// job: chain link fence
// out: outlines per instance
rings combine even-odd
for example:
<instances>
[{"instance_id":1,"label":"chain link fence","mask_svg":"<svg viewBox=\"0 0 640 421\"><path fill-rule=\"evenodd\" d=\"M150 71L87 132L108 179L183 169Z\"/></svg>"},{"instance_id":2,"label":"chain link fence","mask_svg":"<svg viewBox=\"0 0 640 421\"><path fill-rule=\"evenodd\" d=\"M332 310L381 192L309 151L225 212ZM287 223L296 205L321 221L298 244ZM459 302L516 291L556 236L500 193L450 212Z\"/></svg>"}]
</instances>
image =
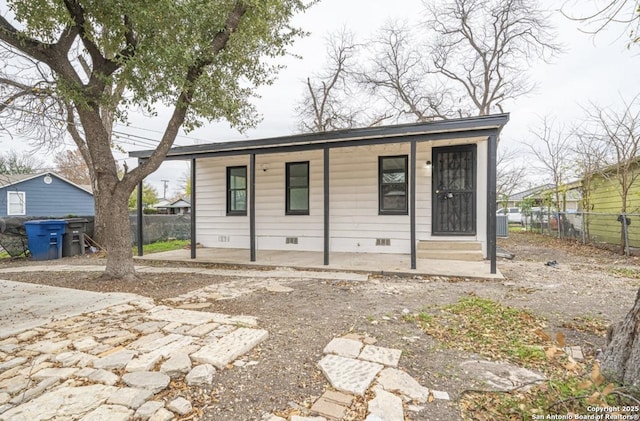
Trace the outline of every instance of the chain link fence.
<instances>
[{"instance_id":1,"label":"chain link fence","mask_svg":"<svg viewBox=\"0 0 640 421\"><path fill-rule=\"evenodd\" d=\"M523 226L527 231L536 232L565 239L575 240L585 244L590 244L610 249L624 252L627 256L635 252L636 254L640 252L640 214L632 213L633 214L623 213L619 214L609 213L581 212L558 212L539 210L533 210L523 215Z\"/></svg>"},{"instance_id":2,"label":"chain link fence","mask_svg":"<svg viewBox=\"0 0 640 421\"><path fill-rule=\"evenodd\" d=\"M189 214L181 215L153 215L143 214L143 244L148 244L160 241L164 241L169 239L186 240L190 239L191 235L191 222ZM137 246L137 215L130 215L132 244Z\"/></svg>"}]
</instances>

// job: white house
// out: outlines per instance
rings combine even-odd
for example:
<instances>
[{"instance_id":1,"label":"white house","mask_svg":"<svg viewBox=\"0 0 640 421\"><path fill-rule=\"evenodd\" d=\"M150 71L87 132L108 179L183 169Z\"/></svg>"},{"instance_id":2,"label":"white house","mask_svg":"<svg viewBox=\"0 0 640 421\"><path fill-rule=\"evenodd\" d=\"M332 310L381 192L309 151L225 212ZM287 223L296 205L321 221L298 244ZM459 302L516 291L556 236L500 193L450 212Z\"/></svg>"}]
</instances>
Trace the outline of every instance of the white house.
<instances>
[{"instance_id":1,"label":"white house","mask_svg":"<svg viewBox=\"0 0 640 421\"><path fill-rule=\"evenodd\" d=\"M323 252L325 266L329 263L331 252L410 254L412 270L418 257L430 256L428 249L440 249L445 243L470 244L482 258L491 260L491 273L496 273L495 240L495 172L497 137L508 120L508 113L477 117L296 135L265 139L217 143L174 148L166 155L169 160L192 160L192 259L196 252L196 240L205 247L250 249L250 260L255 261L257 250L294 250ZM130 155L144 161L153 151L136 151Z\"/></svg>"}]
</instances>

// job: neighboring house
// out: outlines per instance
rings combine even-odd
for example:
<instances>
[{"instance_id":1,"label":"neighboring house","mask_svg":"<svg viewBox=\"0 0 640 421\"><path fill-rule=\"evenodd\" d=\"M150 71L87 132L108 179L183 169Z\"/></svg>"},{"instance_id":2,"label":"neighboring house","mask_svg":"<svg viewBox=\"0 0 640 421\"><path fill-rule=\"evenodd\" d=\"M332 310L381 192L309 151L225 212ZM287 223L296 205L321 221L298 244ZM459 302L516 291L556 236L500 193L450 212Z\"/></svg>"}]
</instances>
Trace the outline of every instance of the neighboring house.
<instances>
[{"instance_id":1,"label":"neighboring house","mask_svg":"<svg viewBox=\"0 0 640 421\"><path fill-rule=\"evenodd\" d=\"M31 217L65 217L69 215L86 216L94 215L94 200L92 192L63 178L51 172L43 172L34 174L0 175L0 217L24 216Z\"/></svg>"},{"instance_id":2,"label":"neighboring house","mask_svg":"<svg viewBox=\"0 0 640 421\"><path fill-rule=\"evenodd\" d=\"M542 191L553 187L553 184L545 184L545 185L533 187L523 191L511 194L508 198L506 202L508 208L514 207L521 208L521 202L526 198L534 196ZM505 203L505 200L498 200L498 206L503 207ZM535 207L539 205L539 203L534 203Z\"/></svg>"},{"instance_id":3,"label":"neighboring house","mask_svg":"<svg viewBox=\"0 0 640 421\"><path fill-rule=\"evenodd\" d=\"M547 200L554 202L550 204L553 209L557 209L562 211L573 212L582 211L582 180L564 184L559 187L560 204L555 204L555 189L552 184L548 187L528 196L533 198L537 206L544 206Z\"/></svg>"},{"instance_id":4,"label":"neighboring house","mask_svg":"<svg viewBox=\"0 0 640 421\"><path fill-rule=\"evenodd\" d=\"M491 272L496 273L495 241L496 205L495 189L497 137L509 118L508 114L297 135L265 139L205 144L170 149L167 160L190 160L193 172L192 215L198 239L192 238L192 258L196 252L195 244L200 242L204 247L249 249L250 261L256 261L256 250L294 250L323 252L325 266L329 264L330 252L379 253L411 254L411 268L416 268L416 258L430 255L421 253L432 247L441 252L443 243L455 242L475 244L483 257L491 261ZM142 160L149 157L152 151L139 151L129 154Z\"/></svg>"},{"instance_id":5,"label":"neighboring house","mask_svg":"<svg viewBox=\"0 0 640 421\"><path fill-rule=\"evenodd\" d=\"M584 194L589 196L585 200L590 208L585 210L590 212L586 221L588 234L594 241L620 245L621 239L621 224L618 220L622 207L621 185L615 175L615 165L603 171L607 178L601 173L594 173L589 180L582 180ZM627 206L626 211L630 224L628 228L630 247L640 247L640 175L630 187L627 197ZM636 159L631 168L632 174L637 175L640 170L640 159Z\"/></svg>"},{"instance_id":6,"label":"neighboring house","mask_svg":"<svg viewBox=\"0 0 640 421\"><path fill-rule=\"evenodd\" d=\"M191 205L188 198L179 198L172 201L166 201L166 203L157 204L153 207L158 210L158 213L167 214L175 214L182 215L189 214L191 209Z\"/></svg>"}]
</instances>

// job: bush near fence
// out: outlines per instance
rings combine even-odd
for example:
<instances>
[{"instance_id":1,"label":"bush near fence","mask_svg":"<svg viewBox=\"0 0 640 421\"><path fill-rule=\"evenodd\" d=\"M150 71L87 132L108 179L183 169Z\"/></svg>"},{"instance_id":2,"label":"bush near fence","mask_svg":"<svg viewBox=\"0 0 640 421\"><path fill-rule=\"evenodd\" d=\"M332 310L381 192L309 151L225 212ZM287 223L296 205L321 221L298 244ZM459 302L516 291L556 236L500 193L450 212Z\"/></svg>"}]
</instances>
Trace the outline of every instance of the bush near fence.
<instances>
[{"instance_id":1,"label":"bush near fence","mask_svg":"<svg viewBox=\"0 0 640 421\"><path fill-rule=\"evenodd\" d=\"M627 214L584 212L540 212L525 217L525 226L527 230L566 239L576 240L586 244L596 245L619 251L622 244L627 249L640 249L640 214L635 213ZM625 232L622 230L623 223L627 223Z\"/></svg>"},{"instance_id":2,"label":"bush near fence","mask_svg":"<svg viewBox=\"0 0 640 421\"><path fill-rule=\"evenodd\" d=\"M169 239L190 240L191 228L190 215L148 215L144 214L142 219L143 227L143 244L148 244L160 241L164 241ZM132 244L137 246L137 215L130 215Z\"/></svg>"}]
</instances>

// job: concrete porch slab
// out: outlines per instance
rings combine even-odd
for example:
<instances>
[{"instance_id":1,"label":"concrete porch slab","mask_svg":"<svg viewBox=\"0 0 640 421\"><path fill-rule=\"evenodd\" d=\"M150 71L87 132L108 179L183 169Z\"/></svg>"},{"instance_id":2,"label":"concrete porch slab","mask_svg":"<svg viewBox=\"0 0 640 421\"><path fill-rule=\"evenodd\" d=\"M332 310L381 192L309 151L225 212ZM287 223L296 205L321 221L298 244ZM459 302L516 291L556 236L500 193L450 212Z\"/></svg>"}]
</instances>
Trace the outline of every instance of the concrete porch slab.
<instances>
[{"instance_id":1,"label":"concrete porch slab","mask_svg":"<svg viewBox=\"0 0 640 421\"><path fill-rule=\"evenodd\" d=\"M489 261L464 261L425 259L417 259L417 266L415 270L410 269L410 255L402 254L382 254L334 252L330 254L330 262L328 266L323 265L323 252L295 251L257 250L256 262L250 262L250 254L248 249L208 248L197 248L196 253L196 259L190 259L190 250L178 250L156 253L140 257L135 257L139 262L147 260L170 262L199 263L206 264L223 264L265 267L285 267L302 270L328 270L357 271L373 273L421 275L428 276L432 275L441 276L488 279L504 279L499 271L495 274L491 274Z\"/></svg>"}]
</instances>

